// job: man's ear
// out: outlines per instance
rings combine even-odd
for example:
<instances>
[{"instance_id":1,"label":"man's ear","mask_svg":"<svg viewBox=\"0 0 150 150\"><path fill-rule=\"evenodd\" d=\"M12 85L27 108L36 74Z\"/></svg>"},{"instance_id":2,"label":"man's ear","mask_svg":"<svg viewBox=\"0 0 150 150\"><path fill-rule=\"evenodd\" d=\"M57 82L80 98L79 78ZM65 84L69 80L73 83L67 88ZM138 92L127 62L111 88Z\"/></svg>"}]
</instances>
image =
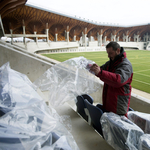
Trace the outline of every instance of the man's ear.
<instances>
[{"instance_id":1,"label":"man's ear","mask_svg":"<svg viewBox=\"0 0 150 150\"><path fill-rule=\"evenodd\" d=\"M120 49L118 47L116 51L117 55L121 54L120 53Z\"/></svg>"}]
</instances>

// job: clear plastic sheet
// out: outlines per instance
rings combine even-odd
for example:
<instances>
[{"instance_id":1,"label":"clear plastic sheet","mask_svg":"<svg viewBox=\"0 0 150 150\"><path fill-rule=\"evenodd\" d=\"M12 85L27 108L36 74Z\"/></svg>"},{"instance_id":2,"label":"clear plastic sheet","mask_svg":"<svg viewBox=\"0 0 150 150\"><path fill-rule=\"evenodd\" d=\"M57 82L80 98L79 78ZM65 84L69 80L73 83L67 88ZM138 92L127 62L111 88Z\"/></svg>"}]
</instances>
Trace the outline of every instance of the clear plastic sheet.
<instances>
[{"instance_id":1,"label":"clear plastic sheet","mask_svg":"<svg viewBox=\"0 0 150 150\"><path fill-rule=\"evenodd\" d=\"M76 57L78 58L73 58L53 66L49 69L38 79L33 83L43 91L49 91L49 100L52 106L53 105L55 107L62 104L67 101L73 100L75 99L77 95L88 94L90 94L96 91L97 91L97 89L101 88L101 82L94 74L89 71L90 67L89 63L90 64L93 64L94 62L83 57Z\"/></svg>"},{"instance_id":2,"label":"clear plastic sheet","mask_svg":"<svg viewBox=\"0 0 150 150\"><path fill-rule=\"evenodd\" d=\"M136 111L129 111L127 115L129 119L130 120L136 124L138 126L145 132L143 133L147 133L150 134L150 114L140 112Z\"/></svg>"},{"instance_id":3,"label":"clear plastic sheet","mask_svg":"<svg viewBox=\"0 0 150 150\"><path fill-rule=\"evenodd\" d=\"M9 63L7 63L0 67L0 111L4 113L6 113L10 111L15 108L15 109L24 107L29 106L34 103L42 100L42 99L37 93L35 90L35 87L26 75L20 73L10 68Z\"/></svg>"},{"instance_id":4,"label":"clear plastic sheet","mask_svg":"<svg viewBox=\"0 0 150 150\"><path fill-rule=\"evenodd\" d=\"M50 112L46 105L42 102L40 102L34 104L29 107L22 109L13 110L9 112L0 118L0 149L22 150L37 150L41 148L42 149L49 149L53 150L57 148L58 150L61 149L69 150L74 149L78 149L76 144L72 136L66 129L63 125L63 124L59 122L59 116L57 120L56 116L56 114L54 119L53 114L54 112ZM9 142L11 141L12 143Z\"/></svg>"},{"instance_id":5,"label":"clear plastic sheet","mask_svg":"<svg viewBox=\"0 0 150 150\"><path fill-rule=\"evenodd\" d=\"M120 116L111 112L112 113L104 113L101 118L100 122L101 122L103 134L104 138L107 142L109 144L116 150L138 150L138 145L140 136L144 134L144 132L136 125L124 116Z\"/></svg>"},{"instance_id":6,"label":"clear plastic sheet","mask_svg":"<svg viewBox=\"0 0 150 150\"><path fill-rule=\"evenodd\" d=\"M56 112L53 108L47 106L43 100L38 94L35 90L35 88L28 78L24 75L11 69L8 62L0 68L0 110L4 112L4 115L0 117L0 149L3 150L57 150L77 150L79 149L73 137L63 124L67 116L61 118ZM70 122L67 123L70 125Z\"/></svg>"},{"instance_id":7,"label":"clear plastic sheet","mask_svg":"<svg viewBox=\"0 0 150 150\"><path fill-rule=\"evenodd\" d=\"M150 150L150 134L145 134L141 136L139 140L139 148L138 146L139 150Z\"/></svg>"}]
</instances>

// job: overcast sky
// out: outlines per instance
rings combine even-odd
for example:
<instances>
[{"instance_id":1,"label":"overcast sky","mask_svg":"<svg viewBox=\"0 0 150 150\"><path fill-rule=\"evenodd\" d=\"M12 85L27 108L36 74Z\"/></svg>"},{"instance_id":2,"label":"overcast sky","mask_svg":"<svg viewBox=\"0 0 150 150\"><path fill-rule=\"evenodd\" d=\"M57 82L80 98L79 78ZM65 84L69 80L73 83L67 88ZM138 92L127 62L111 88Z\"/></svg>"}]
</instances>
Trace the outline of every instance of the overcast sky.
<instances>
[{"instance_id":1,"label":"overcast sky","mask_svg":"<svg viewBox=\"0 0 150 150\"><path fill-rule=\"evenodd\" d=\"M35 6L43 7L46 9L48 9L61 13L75 17L75 14L79 19L79 17L87 19L99 22L106 24L109 24L123 26L129 26L142 25L150 23L150 0L72 0L37 0L27 0L27 4L37 5Z\"/></svg>"}]
</instances>

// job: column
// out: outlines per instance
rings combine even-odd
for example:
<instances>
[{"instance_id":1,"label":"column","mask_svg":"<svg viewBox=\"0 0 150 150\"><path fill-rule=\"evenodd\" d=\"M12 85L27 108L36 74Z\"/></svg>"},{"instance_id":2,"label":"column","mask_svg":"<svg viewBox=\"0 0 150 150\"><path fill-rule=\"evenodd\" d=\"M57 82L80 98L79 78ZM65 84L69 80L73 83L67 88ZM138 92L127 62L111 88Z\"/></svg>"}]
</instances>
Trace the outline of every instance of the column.
<instances>
[{"instance_id":1,"label":"column","mask_svg":"<svg viewBox=\"0 0 150 150\"><path fill-rule=\"evenodd\" d=\"M34 41L37 43L38 42L38 38L36 34L38 32L34 31L34 35L35 35Z\"/></svg>"},{"instance_id":2,"label":"column","mask_svg":"<svg viewBox=\"0 0 150 150\"><path fill-rule=\"evenodd\" d=\"M116 41L116 35L114 35L114 41Z\"/></svg>"},{"instance_id":3,"label":"column","mask_svg":"<svg viewBox=\"0 0 150 150\"><path fill-rule=\"evenodd\" d=\"M123 33L123 42L125 42L125 35Z\"/></svg>"},{"instance_id":4,"label":"column","mask_svg":"<svg viewBox=\"0 0 150 150\"><path fill-rule=\"evenodd\" d=\"M69 41L69 31L66 32L67 39L66 39L68 43Z\"/></svg>"},{"instance_id":5,"label":"column","mask_svg":"<svg viewBox=\"0 0 150 150\"><path fill-rule=\"evenodd\" d=\"M76 31L74 29L74 35L73 40L75 43L76 39Z\"/></svg>"},{"instance_id":6,"label":"column","mask_svg":"<svg viewBox=\"0 0 150 150\"><path fill-rule=\"evenodd\" d=\"M97 34L98 46L100 45L100 37L98 32Z\"/></svg>"},{"instance_id":7,"label":"column","mask_svg":"<svg viewBox=\"0 0 150 150\"><path fill-rule=\"evenodd\" d=\"M100 38L100 46L102 46L102 37L103 35L101 33Z\"/></svg>"},{"instance_id":8,"label":"column","mask_svg":"<svg viewBox=\"0 0 150 150\"><path fill-rule=\"evenodd\" d=\"M59 34L55 33L55 42L57 42L57 35Z\"/></svg>"},{"instance_id":9,"label":"column","mask_svg":"<svg viewBox=\"0 0 150 150\"><path fill-rule=\"evenodd\" d=\"M74 35L73 40L75 43L76 39L76 35Z\"/></svg>"},{"instance_id":10,"label":"column","mask_svg":"<svg viewBox=\"0 0 150 150\"><path fill-rule=\"evenodd\" d=\"M55 36L54 41L57 42L57 37L58 35L57 28L55 28Z\"/></svg>"},{"instance_id":11,"label":"column","mask_svg":"<svg viewBox=\"0 0 150 150\"><path fill-rule=\"evenodd\" d=\"M89 40L91 43L92 39L92 36L90 36Z\"/></svg>"},{"instance_id":12,"label":"column","mask_svg":"<svg viewBox=\"0 0 150 150\"><path fill-rule=\"evenodd\" d=\"M119 42L119 36L117 36L117 42Z\"/></svg>"},{"instance_id":13,"label":"column","mask_svg":"<svg viewBox=\"0 0 150 150\"><path fill-rule=\"evenodd\" d=\"M49 29L46 29L46 40L49 44L49 34L48 36Z\"/></svg>"},{"instance_id":14,"label":"column","mask_svg":"<svg viewBox=\"0 0 150 150\"><path fill-rule=\"evenodd\" d=\"M104 36L103 43L106 43L106 40L107 36Z\"/></svg>"},{"instance_id":15,"label":"column","mask_svg":"<svg viewBox=\"0 0 150 150\"><path fill-rule=\"evenodd\" d=\"M146 35L146 43L148 40L148 32Z\"/></svg>"},{"instance_id":16,"label":"column","mask_svg":"<svg viewBox=\"0 0 150 150\"><path fill-rule=\"evenodd\" d=\"M23 40L24 44L26 44L25 37L25 26L23 26Z\"/></svg>"},{"instance_id":17,"label":"column","mask_svg":"<svg viewBox=\"0 0 150 150\"><path fill-rule=\"evenodd\" d=\"M111 32L111 41L113 41L113 36Z\"/></svg>"},{"instance_id":18,"label":"column","mask_svg":"<svg viewBox=\"0 0 150 150\"><path fill-rule=\"evenodd\" d=\"M131 41L131 37L129 37L128 39L129 43Z\"/></svg>"},{"instance_id":19,"label":"column","mask_svg":"<svg viewBox=\"0 0 150 150\"><path fill-rule=\"evenodd\" d=\"M136 42L136 38L134 33L134 42Z\"/></svg>"},{"instance_id":20,"label":"column","mask_svg":"<svg viewBox=\"0 0 150 150\"><path fill-rule=\"evenodd\" d=\"M13 44L13 31L14 30L10 29L11 39L11 44Z\"/></svg>"},{"instance_id":21,"label":"column","mask_svg":"<svg viewBox=\"0 0 150 150\"><path fill-rule=\"evenodd\" d=\"M126 37L126 42L128 42L128 35L126 35L126 36L125 39Z\"/></svg>"},{"instance_id":22,"label":"column","mask_svg":"<svg viewBox=\"0 0 150 150\"><path fill-rule=\"evenodd\" d=\"M137 42L139 42L139 35L137 35Z\"/></svg>"},{"instance_id":23,"label":"column","mask_svg":"<svg viewBox=\"0 0 150 150\"><path fill-rule=\"evenodd\" d=\"M85 47L87 47L87 40L86 37L87 39L87 34L84 34L84 39Z\"/></svg>"}]
</instances>

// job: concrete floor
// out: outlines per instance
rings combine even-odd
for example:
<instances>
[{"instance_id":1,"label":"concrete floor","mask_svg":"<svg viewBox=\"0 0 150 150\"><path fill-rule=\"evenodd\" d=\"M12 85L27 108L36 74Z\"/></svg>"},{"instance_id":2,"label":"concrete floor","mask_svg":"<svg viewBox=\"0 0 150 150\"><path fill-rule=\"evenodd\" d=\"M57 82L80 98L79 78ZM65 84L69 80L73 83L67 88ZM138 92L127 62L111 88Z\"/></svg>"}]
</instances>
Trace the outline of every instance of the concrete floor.
<instances>
[{"instance_id":1,"label":"concrete floor","mask_svg":"<svg viewBox=\"0 0 150 150\"><path fill-rule=\"evenodd\" d=\"M59 107L58 106L56 110L60 116L65 115L69 115L71 119L72 126L72 130L71 134L72 134L80 150L113 150L113 148L109 145L106 142L93 128L92 126L88 125L88 123L81 118L70 106L69 104L65 103L63 106Z\"/></svg>"}]
</instances>

